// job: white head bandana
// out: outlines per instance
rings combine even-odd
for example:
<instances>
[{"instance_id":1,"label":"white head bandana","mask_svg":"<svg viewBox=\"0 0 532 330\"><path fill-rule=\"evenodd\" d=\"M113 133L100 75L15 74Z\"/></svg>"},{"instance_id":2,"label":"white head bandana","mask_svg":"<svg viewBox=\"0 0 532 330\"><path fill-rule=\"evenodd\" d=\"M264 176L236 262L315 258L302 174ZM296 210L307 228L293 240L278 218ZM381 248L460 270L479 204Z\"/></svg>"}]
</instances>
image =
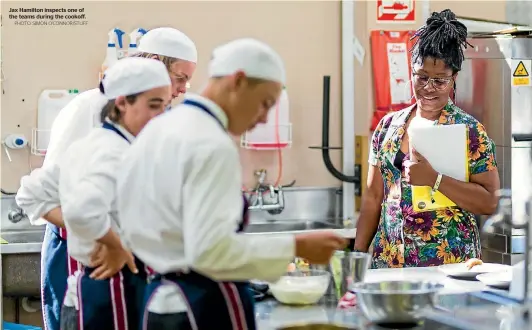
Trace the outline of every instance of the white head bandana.
<instances>
[{"instance_id":1,"label":"white head bandana","mask_svg":"<svg viewBox=\"0 0 532 330\"><path fill-rule=\"evenodd\" d=\"M278 53L272 49L269 45L257 40L249 38L235 40L218 47L213 52L212 58L209 64L209 77L221 77L231 75L239 71L245 73L247 77L267 80L268 81L278 82L285 85L286 81L286 75L283 61Z\"/></svg>"},{"instance_id":2,"label":"white head bandana","mask_svg":"<svg viewBox=\"0 0 532 330\"><path fill-rule=\"evenodd\" d=\"M164 64L160 61L152 59L135 57L129 57L121 60L105 71L102 81L105 96L109 99L115 99L119 96L127 96L147 91L156 88L171 85L171 81L167 70Z\"/></svg>"},{"instance_id":3,"label":"white head bandana","mask_svg":"<svg viewBox=\"0 0 532 330\"><path fill-rule=\"evenodd\" d=\"M197 63L197 50L193 41L186 35L182 32L176 29L168 27L162 27L150 30L140 39L137 51L140 52L150 53L175 58Z\"/></svg>"}]
</instances>

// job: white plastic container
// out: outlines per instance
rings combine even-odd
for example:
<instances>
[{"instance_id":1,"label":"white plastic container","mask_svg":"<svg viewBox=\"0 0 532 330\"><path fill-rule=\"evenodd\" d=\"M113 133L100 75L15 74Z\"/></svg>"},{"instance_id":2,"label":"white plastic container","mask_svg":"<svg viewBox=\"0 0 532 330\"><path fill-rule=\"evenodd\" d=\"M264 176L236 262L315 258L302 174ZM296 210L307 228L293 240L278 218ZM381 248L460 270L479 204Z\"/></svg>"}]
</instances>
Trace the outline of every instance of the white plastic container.
<instances>
[{"instance_id":1,"label":"white plastic container","mask_svg":"<svg viewBox=\"0 0 532 330\"><path fill-rule=\"evenodd\" d=\"M36 155L44 155L48 146L53 123L60 111L73 99L80 93L77 89L64 89L59 90L46 90L42 91L38 98L37 119L37 127L32 129L32 153Z\"/></svg>"},{"instance_id":2,"label":"white plastic container","mask_svg":"<svg viewBox=\"0 0 532 330\"><path fill-rule=\"evenodd\" d=\"M289 99L286 89L283 89L279 100L275 106L269 111L267 123L257 125L254 129L243 134L241 140L241 146L246 149L267 150L272 150L285 148L291 146L291 142L292 138L291 133L291 125L289 117Z\"/></svg>"}]
</instances>

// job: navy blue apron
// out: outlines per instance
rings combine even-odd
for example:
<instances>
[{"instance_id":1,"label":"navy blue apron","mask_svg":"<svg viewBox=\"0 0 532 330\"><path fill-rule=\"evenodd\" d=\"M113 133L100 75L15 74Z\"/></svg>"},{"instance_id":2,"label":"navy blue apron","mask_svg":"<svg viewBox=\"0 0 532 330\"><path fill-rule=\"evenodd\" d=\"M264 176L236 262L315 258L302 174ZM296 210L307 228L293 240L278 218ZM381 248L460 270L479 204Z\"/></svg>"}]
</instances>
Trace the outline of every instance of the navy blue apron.
<instances>
[{"instance_id":1,"label":"navy blue apron","mask_svg":"<svg viewBox=\"0 0 532 330\"><path fill-rule=\"evenodd\" d=\"M255 330L254 300L248 282L222 282L214 281L198 273L192 271L188 273L155 274L150 277L146 290L144 301L144 311L142 321L142 330L210 330L214 329L225 330ZM148 310L149 305L159 286L170 283L175 284L181 292L187 303L187 311L170 314L157 314ZM204 104L191 100L186 100L182 103L196 107L211 116L223 127L222 123L211 112ZM247 199L243 195L244 203L242 219L237 232L243 231L249 220Z\"/></svg>"},{"instance_id":2,"label":"navy blue apron","mask_svg":"<svg viewBox=\"0 0 532 330\"><path fill-rule=\"evenodd\" d=\"M67 278L81 267L78 262L68 256L66 237L66 230L63 228L59 228L51 223L47 223L44 237L42 245L41 260L41 296L44 330L60 330L60 325L61 307L67 288Z\"/></svg>"},{"instance_id":3,"label":"navy blue apron","mask_svg":"<svg viewBox=\"0 0 532 330\"><path fill-rule=\"evenodd\" d=\"M110 279L102 280L91 279L90 275L96 268L83 267L83 272L78 278L77 289L79 312L73 307L63 306L61 318L61 330L136 330L139 324L140 315L146 283L146 274L142 273L144 268L140 261L136 260L140 275L133 274L127 266ZM113 125L105 121L102 127L114 132L130 143L126 136Z\"/></svg>"}]
</instances>

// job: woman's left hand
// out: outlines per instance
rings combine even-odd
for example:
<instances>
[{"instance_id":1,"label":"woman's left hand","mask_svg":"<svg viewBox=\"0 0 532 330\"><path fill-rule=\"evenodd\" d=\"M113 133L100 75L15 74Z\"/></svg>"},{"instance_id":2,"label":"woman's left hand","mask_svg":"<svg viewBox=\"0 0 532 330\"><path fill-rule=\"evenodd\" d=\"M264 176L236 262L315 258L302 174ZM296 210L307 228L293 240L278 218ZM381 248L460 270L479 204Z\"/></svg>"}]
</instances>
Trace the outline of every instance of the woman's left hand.
<instances>
[{"instance_id":1,"label":"woman's left hand","mask_svg":"<svg viewBox=\"0 0 532 330\"><path fill-rule=\"evenodd\" d=\"M435 182L437 178L438 174L433 168L426 158L421 155L421 154L414 150L413 153L416 161L407 161L405 165L405 177L408 183L412 185L419 186L434 186Z\"/></svg>"}]
</instances>

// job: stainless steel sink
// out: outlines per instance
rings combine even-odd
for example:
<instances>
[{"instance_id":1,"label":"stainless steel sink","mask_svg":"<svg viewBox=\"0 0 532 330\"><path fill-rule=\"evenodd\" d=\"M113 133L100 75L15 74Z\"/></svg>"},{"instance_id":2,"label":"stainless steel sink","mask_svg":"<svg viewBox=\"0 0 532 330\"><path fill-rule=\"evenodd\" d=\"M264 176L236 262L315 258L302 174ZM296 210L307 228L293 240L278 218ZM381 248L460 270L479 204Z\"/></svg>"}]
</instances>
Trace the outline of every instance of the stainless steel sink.
<instances>
[{"instance_id":1,"label":"stainless steel sink","mask_svg":"<svg viewBox=\"0 0 532 330\"><path fill-rule=\"evenodd\" d=\"M45 232L43 228L42 230L31 230L13 231L3 232L0 234L2 238L4 238L9 244L26 243L42 243L44 236Z\"/></svg>"},{"instance_id":2,"label":"stainless steel sink","mask_svg":"<svg viewBox=\"0 0 532 330\"><path fill-rule=\"evenodd\" d=\"M8 296L39 296L40 292L40 264L41 256L40 252L44 235L44 228L37 230L9 231L1 233L1 237L9 243L0 245L0 249L2 256L2 287L3 295Z\"/></svg>"},{"instance_id":3,"label":"stainless steel sink","mask_svg":"<svg viewBox=\"0 0 532 330\"><path fill-rule=\"evenodd\" d=\"M341 229L342 227L338 225L331 223L323 221L288 221L267 222L255 223L253 222L248 225L244 233L254 234L277 233L285 233L312 230L337 229Z\"/></svg>"}]
</instances>

